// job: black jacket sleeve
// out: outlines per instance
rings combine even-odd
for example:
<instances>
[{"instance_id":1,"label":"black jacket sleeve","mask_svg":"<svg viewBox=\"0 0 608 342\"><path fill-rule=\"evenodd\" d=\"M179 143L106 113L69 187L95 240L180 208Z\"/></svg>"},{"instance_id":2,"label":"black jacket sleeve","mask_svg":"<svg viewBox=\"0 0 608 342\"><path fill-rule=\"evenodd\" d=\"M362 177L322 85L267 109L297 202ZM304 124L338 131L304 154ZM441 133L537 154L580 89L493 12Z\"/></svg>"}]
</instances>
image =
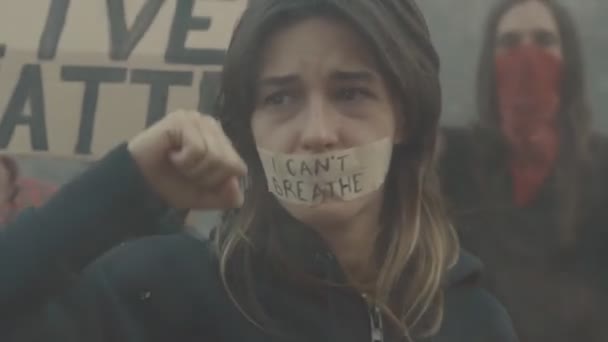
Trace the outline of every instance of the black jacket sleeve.
<instances>
[{"instance_id":1,"label":"black jacket sleeve","mask_svg":"<svg viewBox=\"0 0 608 342\"><path fill-rule=\"evenodd\" d=\"M49 304L50 299L75 289L73 294L69 294L61 305L70 305L71 297L75 306L85 305L83 297L92 302L103 296L105 302L111 302L111 291L103 288L103 281L96 281L94 286L83 286L80 274L83 268L100 255L125 239L150 232L167 209L160 199L152 193L127 149L123 143L94 166L66 185L40 209L28 209L0 233L0 341L19 325L34 325L33 318L37 315L61 320L61 312L69 312ZM87 295L79 294L80 288L93 292ZM92 275L90 279L103 278ZM72 312L87 312L76 310Z\"/></svg>"},{"instance_id":2,"label":"black jacket sleeve","mask_svg":"<svg viewBox=\"0 0 608 342\"><path fill-rule=\"evenodd\" d=\"M497 301L495 297L486 291L474 285L464 285L455 289L446 296L445 301L444 323L439 335L441 341L494 342L518 342L519 340L514 328L510 317L503 306Z\"/></svg>"}]
</instances>

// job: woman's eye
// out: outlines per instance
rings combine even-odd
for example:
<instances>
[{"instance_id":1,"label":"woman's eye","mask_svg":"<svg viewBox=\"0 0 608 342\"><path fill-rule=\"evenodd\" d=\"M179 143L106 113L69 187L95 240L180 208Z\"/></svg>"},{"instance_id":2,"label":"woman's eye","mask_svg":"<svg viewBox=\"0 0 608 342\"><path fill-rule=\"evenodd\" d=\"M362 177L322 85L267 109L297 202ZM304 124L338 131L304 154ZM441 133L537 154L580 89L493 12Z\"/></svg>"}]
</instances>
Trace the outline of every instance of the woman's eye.
<instances>
[{"instance_id":1,"label":"woman's eye","mask_svg":"<svg viewBox=\"0 0 608 342\"><path fill-rule=\"evenodd\" d=\"M283 105L289 102L291 98L290 95L284 92L278 92L267 96L264 100L264 104L269 105Z\"/></svg>"},{"instance_id":2,"label":"woman's eye","mask_svg":"<svg viewBox=\"0 0 608 342\"><path fill-rule=\"evenodd\" d=\"M517 33L509 32L502 35L498 38L497 44L499 47L506 48L511 48L515 47L520 44L521 39L521 35Z\"/></svg>"},{"instance_id":3,"label":"woman's eye","mask_svg":"<svg viewBox=\"0 0 608 342\"><path fill-rule=\"evenodd\" d=\"M535 34L534 39L536 44L542 47L550 47L554 46L558 44L559 39L555 33L544 31L540 31Z\"/></svg>"}]
</instances>

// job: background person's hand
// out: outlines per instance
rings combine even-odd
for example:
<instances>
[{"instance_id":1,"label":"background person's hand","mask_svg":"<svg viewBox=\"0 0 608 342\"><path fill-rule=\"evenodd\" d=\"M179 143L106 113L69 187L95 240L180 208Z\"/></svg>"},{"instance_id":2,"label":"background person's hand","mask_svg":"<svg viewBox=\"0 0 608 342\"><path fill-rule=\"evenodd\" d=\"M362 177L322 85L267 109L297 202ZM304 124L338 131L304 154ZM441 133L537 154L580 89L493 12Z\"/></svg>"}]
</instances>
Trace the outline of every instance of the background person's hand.
<instances>
[{"instance_id":1,"label":"background person's hand","mask_svg":"<svg viewBox=\"0 0 608 342\"><path fill-rule=\"evenodd\" d=\"M129 142L128 148L150 186L170 205L176 208L223 209L241 206L243 199L243 193L239 186L239 177L246 175L246 165L237 153L217 120L210 116L191 111L178 111L172 113L139 134Z\"/></svg>"}]
</instances>

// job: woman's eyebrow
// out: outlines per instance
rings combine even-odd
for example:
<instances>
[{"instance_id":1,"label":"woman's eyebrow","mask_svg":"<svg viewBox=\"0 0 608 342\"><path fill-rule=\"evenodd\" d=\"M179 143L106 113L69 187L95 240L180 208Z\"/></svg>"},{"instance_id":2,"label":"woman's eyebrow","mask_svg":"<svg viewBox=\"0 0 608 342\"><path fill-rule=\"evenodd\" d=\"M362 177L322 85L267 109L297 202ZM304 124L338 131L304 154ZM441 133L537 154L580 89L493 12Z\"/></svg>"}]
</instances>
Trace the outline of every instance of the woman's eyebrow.
<instances>
[{"instance_id":1,"label":"woman's eyebrow","mask_svg":"<svg viewBox=\"0 0 608 342\"><path fill-rule=\"evenodd\" d=\"M359 70L335 70L330 72L328 80L345 82L346 81L356 81L371 82L377 79L378 77L377 73L364 69ZM258 87L283 87L295 84L302 80L298 74L287 74L283 75L262 76L258 83Z\"/></svg>"}]
</instances>

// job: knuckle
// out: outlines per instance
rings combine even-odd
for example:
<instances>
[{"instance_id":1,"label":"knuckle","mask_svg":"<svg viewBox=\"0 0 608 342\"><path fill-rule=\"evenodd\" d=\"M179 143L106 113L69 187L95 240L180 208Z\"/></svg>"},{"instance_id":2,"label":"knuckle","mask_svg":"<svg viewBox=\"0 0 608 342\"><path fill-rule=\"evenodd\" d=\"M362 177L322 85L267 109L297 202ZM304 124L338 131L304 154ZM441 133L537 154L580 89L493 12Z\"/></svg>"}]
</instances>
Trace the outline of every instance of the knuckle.
<instances>
[{"instance_id":1,"label":"knuckle","mask_svg":"<svg viewBox=\"0 0 608 342\"><path fill-rule=\"evenodd\" d=\"M206 144L201 143L197 143L194 147L194 150L197 156L202 157L208 157L208 156L213 154L211 150L208 148Z\"/></svg>"},{"instance_id":2,"label":"knuckle","mask_svg":"<svg viewBox=\"0 0 608 342\"><path fill-rule=\"evenodd\" d=\"M202 114L197 112L197 117L202 123L209 124L216 124L217 122L214 117L210 116L212 115Z\"/></svg>"},{"instance_id":3,"label":"knuckle","mask_svg":"<svg viewBox=\"0 0 608 342\"><path fill-rule=\"evenodd\" d=\"M176 110L171 112L170 112L166 115L168 119L173 120L180 120L184 115L184 111L182 110Z\"/></svg>"},{"instance_id":4,"label":"knuckle","mask_svg":"<svg viewBox=\"0 0 608 342\"><path fill-rule=\"evenodd\" d=\"M191 110L190 110L186 112L186 113L189 119L194 120L199 120L201 118L202 114L199 113L199 112Z\"/></svg>"},{"instance_id":5,"label":"knuckle","mask_svg":"<svg viewBox=\"0 0 608 342\"><path fill-rule=\"evenodd\" d=\"M208 127L212 130L218 134L223 134L223 132L221 124L215 117L209 115L203 114L201 117L201 122L204 126Z\"/></svg>"},{"instance_id":6,"label":"knuckle","mask_svg":"<svg viewBox=\"0 0 608 342\"><path fill-rule=\"evenodd\" d=\"M207 155L209 151L208 150L207 145L199 139L198 139L194 137L189 137L187 145L188 145L188 149L189 155L193 158L198 158Z\"/></svg>"}]
</instances>

